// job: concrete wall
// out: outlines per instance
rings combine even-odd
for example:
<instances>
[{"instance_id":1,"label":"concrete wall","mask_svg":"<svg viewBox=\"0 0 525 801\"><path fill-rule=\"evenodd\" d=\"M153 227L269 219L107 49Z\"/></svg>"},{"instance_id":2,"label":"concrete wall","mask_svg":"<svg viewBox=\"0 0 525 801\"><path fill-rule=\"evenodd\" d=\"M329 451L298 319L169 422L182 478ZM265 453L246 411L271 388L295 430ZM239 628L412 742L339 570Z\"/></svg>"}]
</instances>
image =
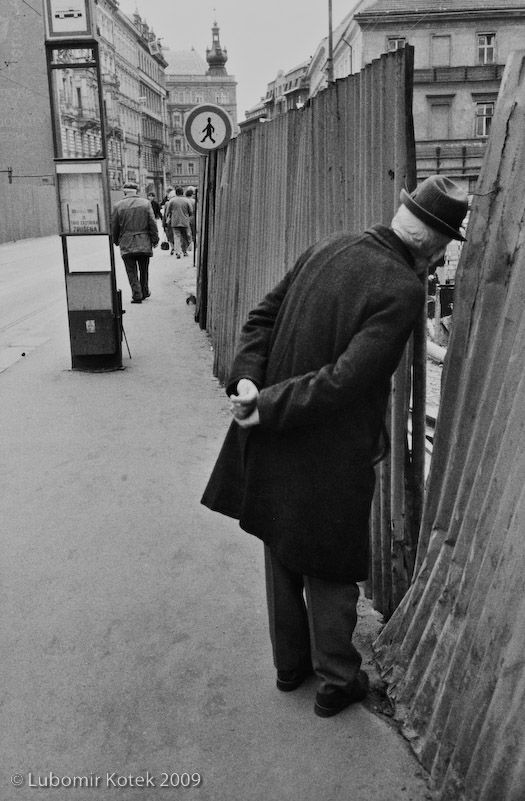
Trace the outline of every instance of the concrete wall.
<instances>
[{"instance_id":1,"label":"concrete wall","mask_svg":"<svg viewBox=\"0 0 525 801\"><path fill-rule=\"evenodd\" d=\"M0 0L0 50L2 54L2 70L0 84L0 103L2 111L0 118L0 216L0 242L47 235L57 232L56 199L54 183L54 170L51 119L44 44L43 3L39 0L32 0L31 6L16 0ZM6 169L13 168L13 179L10 185Z\"/></svg>"}]
</instances>

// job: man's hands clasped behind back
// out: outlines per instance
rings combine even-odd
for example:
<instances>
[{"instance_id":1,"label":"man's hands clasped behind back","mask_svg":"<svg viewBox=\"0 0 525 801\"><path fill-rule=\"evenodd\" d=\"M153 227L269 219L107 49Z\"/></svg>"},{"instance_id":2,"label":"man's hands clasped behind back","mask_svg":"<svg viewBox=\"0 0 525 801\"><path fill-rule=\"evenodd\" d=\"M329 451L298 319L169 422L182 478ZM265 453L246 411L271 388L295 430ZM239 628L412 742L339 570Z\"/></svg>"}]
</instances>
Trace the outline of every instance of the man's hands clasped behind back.
<instances>
[{"instance_id":1,"label":"man's hands clasped behind back","mask_svg":"<svg viewBox=\"0 0 525 801\"><path fill-rule=\"evenodd\" d=\"M259 413L257 407L257 400L259 395L259 391L256 385L250 379L244 378L237 383L237 395L229 395L231 403L230 409L234 418L239 426L243 428L248 428L259 424Z\"/></svg>"}]
</instances>

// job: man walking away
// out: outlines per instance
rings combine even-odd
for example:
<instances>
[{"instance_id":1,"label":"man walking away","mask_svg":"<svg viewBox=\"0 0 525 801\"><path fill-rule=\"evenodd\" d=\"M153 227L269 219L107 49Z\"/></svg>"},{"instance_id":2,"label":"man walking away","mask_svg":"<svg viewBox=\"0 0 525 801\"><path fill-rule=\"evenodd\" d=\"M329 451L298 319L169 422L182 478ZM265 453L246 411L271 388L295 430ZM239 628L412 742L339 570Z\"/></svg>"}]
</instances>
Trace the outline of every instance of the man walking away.
<instances>
[{"instance_id":1,"label":"man walking away","mask_svg":"<svg viewBox=\"0 0 525 801\"><path fill-rule=\"evenodd\" d=\"M171 254L175 253L177 258L181 258L181 254L186 256L188 248L191 243L190 218L193 212L192 206L188 199L184 197L184 192L182 187L176 187L175 192L175 196L168 201L165 212L165 220L167 225L172 229L173 235L173 245L171 250Z\"/></svg>"},{"instance_id":2,"label":"man walking away","mask_svg":"<svg viewBox=\"0 0 525 801\"><path fill-rule=\"evenodd\" d=\"M158 202L154 193L150 192L147 197L151 205L156 222L158 231L160 236L162 232L159 228L159 220L162 226L162 216L160 203Z\"/></svg>"},{"instance_id":3,"label":"man walking away","mask_svg":"<svg viewBox=\"0 0 525 801\"><path fill-rule=\"evenodd\" d=\"M189 202L192 208L192 213L190 219L190 229L192 238L194 245L194 250L196 245L196 218L195 213L196 203L195 190L193 186L188 186L185 192L185 196Z\"/></svg>"},{"instance_id":4,"label":"man walking away","mask_svg":"<svg viewBox=\"0 0 525 801\"><path fill-rule=\"evenodd\" d=\"M168 186L167 193L161 202L162 225L164 232L173 252L173 232L170 226L168 225L166 215L167 205L170 199L175 196L175 190L172 186Z\"/></svg>"},{"instance_id":5,"label":"man walking away","mask_svg":"<svg viewBox=\"0 0 525 801\"><path fill-rule=\"evenodd\" d=\"M144 198L137 197L138 187L136 183L130 182L123 185L124 198L115 205L112 217L112 235L114 243L120 247L121 254L126 270L132 293L132 303L139 303L150 296L149 285L149 261L159 241L158 229L150 201Z\"/></svg>"},{"instance_id":6,"label":"man walking away","mask_svg":"<svg viewBox=\"0 0 525 801\"><path fill-rule=\"evenodd\" d=\"M157 220L162 218L162 216L159 203L156 199L155 193L151 192L147 196L149 201L151 204L155 219Z\"/></svg>"},{"instance_id":7,"label":"man walking away","mask_svg":"<svg viewBox=\"0 0 525 801\"><path fill-rule=\"evenodd\" d=\"M441 258L450 239L464 239L459 229L467 211L467 195L447 177L430 176L410 195L402 191L401 204L389 227L376 224L360 235L334 234L311 246L276 287L250 312L244 325L226 389L231 400L233 420L201 502L211 509L239 520L241 528L264 541L268 614L278 690L295 691L313 671L319 681L314 712L326 718L365 698L368 690L368 675L360 669L362 658L352 642L359 593L357 583L367 578L369 555L369 519L375 480L374 464L385 454L384 420L392 376L424 303L427 268Z\"/></svg>"}]
</instances>

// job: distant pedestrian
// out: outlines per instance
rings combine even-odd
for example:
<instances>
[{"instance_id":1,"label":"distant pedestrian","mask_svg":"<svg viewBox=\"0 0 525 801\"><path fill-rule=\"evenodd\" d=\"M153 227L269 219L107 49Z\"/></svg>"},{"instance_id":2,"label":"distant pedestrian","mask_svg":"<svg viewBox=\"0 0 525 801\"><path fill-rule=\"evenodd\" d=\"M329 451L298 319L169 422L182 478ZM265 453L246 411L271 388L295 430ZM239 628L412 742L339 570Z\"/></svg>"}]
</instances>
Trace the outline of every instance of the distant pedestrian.
<instances>
[{"instance_id":1,"label":"distant pedestrian","mask_svg":"<svg viewBox=\"0 0 525 801\"><path fill-rule=\"evenodd\" d=\"M167 191L161 202L161 211L163 212L166 205L169 199L175 195L175 191L173 187L172 186L168 186Z\"/></svg>"},{"instance_id":2,"label":"distant pedestrian","mask_svg":"<svg viewBox=\"0 0 525 801\"><path fill-rule=\"evenodd\" d=\"M176 187L175 192L175 196L168 201L165 211L165 223L171 229L173 242L171 251L171 255L175 252L177 259L182 255L186 256L188 248L191 243L191 235L190 220L193 210L192 206L188 199L184 197L184 192L182 187Z\"/></svg>"},{"instance_id":3,"label":"distant pedestrian","mask_svg":"<svg viewBox=\"0 0 525 801\"><path fill-rule=\"evenodd\" d=\"M155 219L157 220L162 218L162 216L159 203L156 199L155 193L151 192L147 196L151 204Z\"/></svg>"},{"instance_id":4,"label":"distant pedestrian","mask_svg":"<svg viewBox=\"0 0 525 801\"><path fill-rule=\"evenodd\" d=\"M192 208L192 214L190 218L190 228L193 242L196 243L196 218L195 214L196 204L195 191L194 187L188 186L185 192L185 196L191 204Z\"/></svg>"},{"instance_id":5,"label":"distant pedestrian","mask_svg":"<svg viewBox=\"0 0 525 801\"><path fill-rule=\"evenodd\" d=\"M368 694L368 678L352 640L357 618L358 582L366 580L369 561L369 518L375 483L374 464L384 456L387 446L384 422L392 376L426 297L424 286L428 267L439 259L450 239L463 240L460 227L468 208L466 193L444 176L430 176L410 195L403 191L400 206L389 227L377 224L360 234L336 234L319 241L300 256L294 267L247 317L226 386L234 418L201 501L211 509L239 520L241 528L264 541L268 615L278 690L295 691L313 671L319 683L313 711L321 717L332 716Z\"/></svg>"},{"instance_id":6,"label":"distant pedestrian","mask_svg":"<svg viewBox=\"0 0 525 801\"><path fill-rule=\"evenodd\" d=\"M160 203L158 202L154 193L150 192L147 196L148 199L151 204L154 215L156 221L157 227L159 234L159 238L163 234L162 220L162 216Z\"/></svg>"},{"instance_id":7,"label":"distant pedestrian","mask_svg":"<svg viewBox=\"0 0 525 801\"><path fill-rule=\"evenodd\" d=\"M166 211L167 205L170 199L175 196L175 190L173 186L168 186L166 194L162 200L161 206L162 218L162 223L163 229L170 247L173 248L173 232L171 228L166 221Z\"/></svg>"},{"instance_id":8,"label":"distant pedestrian","mask_svg":"<svg viewBox=\"0 0 525 801\"><path fill-rule=\"evenodd\" d=\"M130 182L123 185L124 199L116 203L112 217L112 235L114 243L120 247L121 254L126 270L132 293L132 303L139 303L150 296L149 283L149 261L159 241L158 230L151 203L145 198L137 197L138 187L136 183Z\"/></svg>"}]
</instances>

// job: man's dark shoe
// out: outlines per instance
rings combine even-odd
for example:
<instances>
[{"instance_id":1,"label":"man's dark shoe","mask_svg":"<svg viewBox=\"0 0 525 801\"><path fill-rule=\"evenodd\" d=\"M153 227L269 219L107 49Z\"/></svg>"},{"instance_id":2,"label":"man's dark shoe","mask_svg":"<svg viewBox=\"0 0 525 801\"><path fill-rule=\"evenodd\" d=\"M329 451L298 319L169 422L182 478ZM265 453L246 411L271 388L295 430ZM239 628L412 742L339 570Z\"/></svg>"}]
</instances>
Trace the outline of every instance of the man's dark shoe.
<instances>
[{"instance_id":1,"label":"man's dark shoe","mask_svg":"<svg viewBox=\"0 0 525 801\"><path fill-rule=\"evenodd\" d=\"M142 299L140 299L132 298L131 303L138 303L138 304L142 303Z\"/></svg>"},{"instance_id":2,"label":"man's dark shoe","mask_svg":"<svg viewBox=\"0 0 525 801\"><path fill-rule=\"evenodd\" d=\"M353 703L362 701L366 698L369 688L369 681L368 676L365 671L360 670L352 686L348 692L338 689L328 692L317 692L314 708L315 713L321 717L329 717L337 714Z\"/></svg>"},{"instance_id":3,"label":"man's dark shoe","mask_svg":"<svg viewBox=\"0 0 525 801\"><path fill-rule=\"evenodd\" d=\"M277 670L277 676L276 685L279 690L283 692L289 692L296 689L313 673L313 669L310 667L292 670Z\"/></svg>"}]
</instances>

